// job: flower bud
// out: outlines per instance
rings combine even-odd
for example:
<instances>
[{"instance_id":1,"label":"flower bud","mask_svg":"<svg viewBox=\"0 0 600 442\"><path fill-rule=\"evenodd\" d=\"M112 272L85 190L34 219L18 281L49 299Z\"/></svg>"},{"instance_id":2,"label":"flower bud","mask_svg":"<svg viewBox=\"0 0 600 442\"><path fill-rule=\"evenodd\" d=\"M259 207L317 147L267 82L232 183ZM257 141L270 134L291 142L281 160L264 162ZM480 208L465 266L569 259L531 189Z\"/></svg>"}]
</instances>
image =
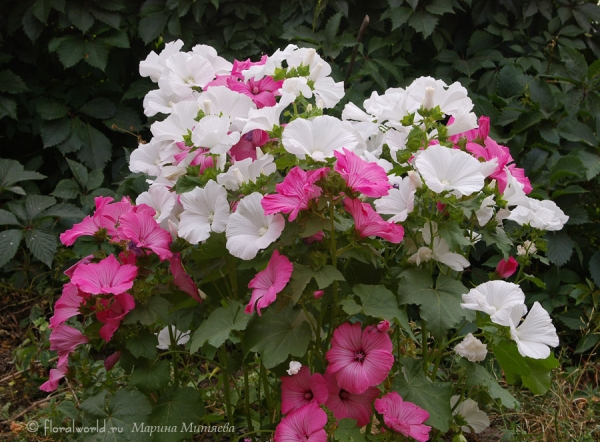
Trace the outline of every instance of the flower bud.
<instances>
[{"instance_id":1,"label":"flower bud","mask_svg":"<svg viewBox=\"0 0 600 442\"><path fill-rule=\"evenodd\" d=\"M518 267L518 263L512 256L507 260L502 259L498 264L495 271L498 276L502 278L507 278L514 274Z\"/></svg>"}]
</instances>

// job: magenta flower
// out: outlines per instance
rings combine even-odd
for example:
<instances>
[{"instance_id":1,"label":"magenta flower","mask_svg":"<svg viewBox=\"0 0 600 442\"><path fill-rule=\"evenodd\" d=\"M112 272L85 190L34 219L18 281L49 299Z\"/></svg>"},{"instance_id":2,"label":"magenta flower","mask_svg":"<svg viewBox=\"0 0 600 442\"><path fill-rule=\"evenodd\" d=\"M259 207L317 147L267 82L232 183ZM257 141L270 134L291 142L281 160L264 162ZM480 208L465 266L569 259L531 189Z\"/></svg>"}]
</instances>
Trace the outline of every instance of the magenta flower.
<instances>
[{"instance_id":1,"label":"magenta flower","mask_svg":"<svg viewBox=\"0 0 600 442\"><path fill-rule=\"evenodd\" d=\"M497 266L495 270L496 274L502 278L507 278L515 273L518 267L518 263L512 255L508 260L501 259Z\"/></svg>"},{"instance_id":2,"label":"magenta flower","mask_svg":"<svg viewBox=\"0 0 600 442\"><path fill-rule=\"evenodd\" d=\"M232 146L229 153L234 161L240 161L246 158L252 158L252 160L257 160L257 153L256 148L264 145L269 141L269 137L266 131L258 129L255 129L241 136L238 143Z\"/></svg>"},{"instance_id":3,"label":"magenta flower","mask_svg":"<svg viewBox=\"0 0 600 442\"><path fill-rule=\"evenodd\" d=\"M261 314L261 309L266 307L275 301L277 293L283 290L290 278L293 270L293 265L286 256L280 254L275 250L266 268L258 273L248 284L248 288L254 289L252 293L250 301L246 307L245 313L252 314L255 308L260 316Z\"/></svg>"},{"instance_id":4,"label":"magenta flower","mask_svg":"<svg viewBox=\"0 0 600 442\"><path fill-rule=\"evenodd\" d=\"M325 405L334 413L334 417L339 420L344 418L348 418L356 420L359 427L367 425L371 419L373 414L372 409L373 401L379 396L380 392L378 388L374 387L370 387L365 391L359 394L351 393L344 389L340 388L335 375L329 375L326 373L324 377L327 384L329 396Z\"/></svg>"},{"instance_id":5,"label":"magenta flower","mask_svg":"<svg viewBox=\"0 0 600 442\"><path fill-rule=\"evenodd\" d=\"M168 259L170 264L169 268L174 278L175 285L182 291L190 295L194 299L199 302L203 302L199 295L197 287L190 276L187 273L183 267L179 253L174 253L171 258Z\"/></svg>"},{"instance_id":6,"label":"magenta flower","mask_svg":"<svg viewBox=\"0 0 600 442\"><path fill-rule=\"evenodd\" d=\"M153 217L154 210L144 204L140 204L135 210L125 214L120 217L120 224L118 228L118 235L121 240L131 241L135 247L149 249L153 252L158 255L161 261L167 259L173 255L170 249L172 238L169 232L161 228Z\"/></svg>"},{"instance_id":7,"label":"magenta flower","mask_svg":"<svg viewBox=\"0 0 600 442\"><path fill-rule=\"evenodd\" d=\"M100 329L99 333L101 338L107 342L111 340L114 333L118 328L128 312L135 308L135 302L133 297L127 293L123 293L110 299L102 299L99 301L103 309L96 312L97 319L104 324Z\"/></svg>"},{"instance_id":8,"label":"magenta flower","mask_svg":"<svg viewBox=\"0 0 600 442\"><path fill-rule=\"evenodd\" d=\"M337 161L334 166L334 170L339 173L343 177L350 188L367 196L376 198L388 195L389 191L392 187L385 171L382 167L375 163L365 161L349 150L342 148L343 154L338 151L333 151Z\"/></svg>"},{"instance_id":9,"label":"magenta flower","mask_svg":"<svg viewBox=\"0 0 600 442\"><path fill-rule=\"evenodd\" d=\"M322 375L318 373L311 375L308 367L303 366L298 373L292 376L285 376L281 378L282 384L282 404L281 411L283 415L298 409L303 406L310 403L323 404L327 401L328 395L327 385Z\"/></svg>"},{"instance_id":10,"label":"magenta flower","mask_svg":"<svg viewBox=\"0 0 600 442\"><path fill-rule=\"evenodd\" d=\"M404 230L401 225L384 221L378 213L374 211L372 207L367 203L362 203L357 199L346 198L344 201L344 208L353 216L355 223L355 228L359 233L361 237L378 236L392 243L398 243L402 241L404 234Z\"/></svg>"},{"instance_id":11,"label":"magenta flower","mask_svg":"<svg viewBox=\"0 0 600 442\"><path fill-rule=\"evenodd\" d=\"M353 324L345 323L340 326L334 331L330 350L326 353L326 358L330 363L326 370L326 374L335 374L340 388L352 393L363 393L371 386L376 386L385 380L393 364L392 345L390 338L386 333L380 333L375 326L368 326L361 333L361 324L357 322Z\"/></svg>"},{"instance_id":12,"label":"magenta flower","mask_svg":"<svg viewBox=\"0 0 600 442\"><path fill-rule=\"evenodd\" d=\"M49 380L42 384L39 388L41 390L49 393L56 390L58 386L59 380L65 377L68 370L67 360L65 360L58 364L56 369L51 369L49 373Z\"/></svg>"},{"instance_id":13,"label":"magenta flower","mask_svg":"<svg viewBox=\"0 0 600 442\"><path fill-rule=\"evenodd\" d=\"M89 341L87 337L80 331L72 327L62 324L55 327L52 331L49 339L51 344L49 349L57 351L59 357L58 364L59 366L66 362L69 354L73 352L78 345L88 343Z\"/></svg>"},{"instance_id":14,"label":"magenta flower","mask_svg":"<svg viewBox=\"0 0 600 442\"><path fill-rule=\"evenodd\" d=\"M482 141L486 139L489 135L490 123L490 118L486 116L480 116L478 123L478 128L465 132L453 135L448 138L454 143L457 144L461 138L466 138L467 141ZM451 116L448 122L448 126L452 124L456 120Z\"/></svg>"},{"instance_id":15,"label":"magenta flower","mask_svg":"<svg viewBox=\"0 0 600 442\"><path fill-rule=\"evenodd\" d=\"M78 287L81 291L92 294L111 294L118 295L128 290L133 286L133 282L137 275L137 267L127 264L121 265L113 255L110 255L99 263L81 264L75 269L71 282Z\"/></svg>"},{"instance_id":16,"label":"magenta flower","mask_svg":"<svg viewBox=\"0 0 600 442\"><path fill-rule=\"evenodd\" d=\"M327 435L324 428L327 423L327 414L315 403L310 403L294 411L283 418L276 428L274 438L274 442L327 442Z\"/></svg>"},{"instance_id":17,"label":"magenta flower","mask_svg":"<svg viewBox=\"0 0 600 442\"><path fill-rule=\"evenodd\" d=\"M246 81L242 81L233 77L227 78L227 87L231 90L247 96L252 99L252 100L258 108L276 106L276 100L275 96L279 95L278 91L283 84L283 80L275 81L272 77L266 76L259 80L251 78Z\"/></svg>"},{"instance_id":18,"label":"magenta flower","mask_svg":"<svg viewBox=\"0 0 600 442\"><path fill-rule=\"evenodd\" d=\"M423 424L430 416L427 411L410 402L404 402L400 395L395 392L391 392L375 401L375 409L383 415L385 424L394 431L401 433L418 441L423 442L428 440L431 427Z\"/></svg>"},{"instance_id":19,"label":"magenta flower","mask_svg":"<svg viewBox=\"0 0 600 442\"><path fill-rule=\"evenodd\" d=\"M321 195L321 188L313 184L328 173L328 168L322 168L315 170L305 171L296 165L286 176L283 182L276 185L276 194L267 195L262 199L261 204L266 215L277 213L289 213L289 221L294 221L301 210L306 210L309 206L311 200Z\"/></svg>"},{"instance_id":20,"label":"magenta flower","mask_svg":"<svg viewBox=\"0 0 600 442\"><path fill-rule=\"evenodd\" d=\"M121 357L122 351L116 351L116 352L110 355L105 359L104 364L106 370L109 371L114 367Z\"/></svg>"},{"instance_id":21,"label":"magenta flower","mask_svg":"<svg viewBox=\"0 0 600 442\"><path fill-rule=\"evenodd\" d=\"M72 283L66 283L63 287L62 296L56 301L54 308L54 314L50 319L50 324L49 328L54 328L65 322L70 318L79 314L80 314L79 307L80 309L81 304L85 302L85 298L79 294L80 292L76 285Z\"/></svg>"}]
</instances>

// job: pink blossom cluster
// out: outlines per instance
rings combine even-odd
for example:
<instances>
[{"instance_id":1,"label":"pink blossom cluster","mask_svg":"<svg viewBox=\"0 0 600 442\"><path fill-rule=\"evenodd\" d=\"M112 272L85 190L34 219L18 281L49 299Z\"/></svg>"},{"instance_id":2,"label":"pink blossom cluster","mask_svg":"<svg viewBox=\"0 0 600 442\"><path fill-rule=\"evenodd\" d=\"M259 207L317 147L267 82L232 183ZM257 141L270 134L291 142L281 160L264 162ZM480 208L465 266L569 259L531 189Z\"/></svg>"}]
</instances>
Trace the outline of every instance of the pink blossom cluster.
<instances>
[{"instance_id":1,"label":"pink blossom cluster","mask_svg":"<svg viewBox=\"0 0 600 442\"><path fill-rule=\"evenodd\" d=\"M61 297L55 302L54 313L50 320L50 334L51 350L57 351L59 357L57 368L50 371L50 379L39 388L45 391L52 391L56 389L60 379L66 375L68 364L68 357L78 345L88 343L89 339L79 330L65 324L67 320L78 315L93 314L102 325L99 331L100 338L109 342L127 314L135 308L135 298L130 292L138 275L138 261L140 257L155 255L162 261L167 260L176 286L201 303L196 286L183 267L179 254L169 251L172 239L170 234L159 226L154 218L155 210L144 204L134 205L126 198L116 203L111 197L96 197L96 211L62 234L60 238L64 245L72 245L79 236L104 236L112 243L120 246L122 250L117 257L112 254L103 259L96 259L93 255L87 256L64 272L71 280L64 285ZM114 365L114 361L109 361L109 365Z\"/></svg>"},{"instance_id":2,"label":"pink blossom cluster","mask_svg":"<svg viewBox=\"0 0 600 442\"><path fill-rule=\"evenodd\" d=\"M334 417L338 420L346 418L356 420L358 426L363 427L369 423L373 415L373 406L383 416L386 426L390 429L420 441L427 441L431 427L423 424L429 417L429 413L412 403L406 402L395 392L389 393L380 398L381 391L376 387L386 379L393 364L392 345L385 324L381 324L383 331L377 326L368 326L363 330L359 322L353 324L344 323L334 331L331 348L326 355L329 364L324 374L317 373L311 374L309 368L304 365L296 374L282 377L282 412L285 416L277 427L275 434L275 441L302 441L306 440L327 441L327 436L324 427L327 422L327 415L320 406L324 406L333 412Z\"/></svg>"}]
</instances>

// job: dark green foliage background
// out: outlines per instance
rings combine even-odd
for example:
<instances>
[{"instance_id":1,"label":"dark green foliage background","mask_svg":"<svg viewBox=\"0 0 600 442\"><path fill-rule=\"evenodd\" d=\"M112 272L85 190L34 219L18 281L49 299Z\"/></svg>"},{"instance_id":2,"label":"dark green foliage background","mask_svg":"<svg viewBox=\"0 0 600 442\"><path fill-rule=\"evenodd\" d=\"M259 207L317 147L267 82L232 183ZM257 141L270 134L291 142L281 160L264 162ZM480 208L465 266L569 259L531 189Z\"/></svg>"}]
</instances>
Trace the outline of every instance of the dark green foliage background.
<instances>
[{"instance_id":1,"label":"dark green foliage background","mask_svg":"<svg viewBox=\"0 0 600 442\"><path fill-rule=\"evenodd\" d=\"M449 0L290 0L283 2L272 0L3 0L0 9L0 157L17 160L28 170L44 174L48 179L21 183L28 194L52 195L59 204L71 203L89 213L95 195L135 195L144 190L144 179L130 175L126 159L141 139L149 139L149 122L142 114L142 97L155 86L149 79L139 77L139 62L152 50L159 52L165 42L182 38L185 51L199 43L212 45L225 58L252 59L290 43L315 47L333 65L335 80L347 80L347 99L359 104L373 92L407 85L417 76L430 75L449 82L458 81L468 88L478 114L491 116L493 138L510 147L513 156L535 185L533 196L553 199L571 217L565 229L547 235L550 267L526 269L545 283L528 287L528 301L540 300L558 321L563 344L578 353L590 351L600 340L599 300L600 272L599 146L600 120L600 9L595 0ZM353 68L349 73L352 50L366 15L369 19ZM24 197L7 191L0 192L0 203L5 210L7 201L20 202ZM56 235L73 221L63 215L60 222L45 229ZM16 276L13 262L4 267L16 283L25 280ZM17 260L28 260L25 245ZM483 264L487 258L484 252L479 258ZM53 262L47 253L44 262Z\"/></svg>"}]
</instances>

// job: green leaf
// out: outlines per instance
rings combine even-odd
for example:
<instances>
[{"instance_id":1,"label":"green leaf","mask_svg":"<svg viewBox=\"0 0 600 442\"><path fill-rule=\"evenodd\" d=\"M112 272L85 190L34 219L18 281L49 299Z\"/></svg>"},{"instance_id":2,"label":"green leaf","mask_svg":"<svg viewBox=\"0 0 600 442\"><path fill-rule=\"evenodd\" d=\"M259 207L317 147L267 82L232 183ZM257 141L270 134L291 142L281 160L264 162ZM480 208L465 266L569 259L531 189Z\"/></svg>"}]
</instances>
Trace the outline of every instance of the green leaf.
<instances>
[{"instance_id":1,"label":"green leaf","mask_svg":"<svg viewBox=\"0 0 600 442\"><path fill-rule=\"evenodd\" d=\"M125 48L126 49L130 48L130 44L129 39L125 31L116 30L111 30L107 32L103 33L100 40L105 44L111 47Z\"/></svg>"},{"instance_id":2,"label":"green leaf","mask_svg":"<svg viewBox=\"0 0 600 442\"><path fill-rule=\"evenodd\" d=\"M499 385L495 377L487 370L482 365L471 362L461 358L460 364L467 369L466 374L467 385L471 387L487 387L488 393L491 397L500 401L504 407L516 409L520 406L519 402L506 390Z\"/></svg>"},{"instance_id":3,"label":"green leaf","mask_svg":"<svg viewBox=\"0 0 600 442\"><path fill-rule=\"evenodd\" d=\"M25 83L21 78L21 77L9 70L0 71L0 92L4 92L14 94L22 93L28 90L28 89Z\"/></svg>"},{"instance_id":4,"label":"green leaf","mask_svg":"<svg viewBox=\"0 0 600 442\"><path fill-rule=\"evenodd\" d=\"M90 11L90 9L86 3L77 1L76 2L70 1L67 5L66 12L68 17L71 21L75 27L76 27L84 33L88 31L94 23L94 18Z\"/></svg>"},{"instance_id":5,"label":"green leaf","mask_svg":"<svg viewBox=\"0 0 600 442\"><path fill-rule=\"evenodd\" d=\"M0 158L0 189L9 187L18 182L26 180L37 180L47 178L46 176L34 171L28 171L16 160Z\"/></svg>"},{"instance_id":6,"label":"green leaf","mask_svg":"<svg viewBox=\"0 0 600 442\"><path fill-rule=\"evenodd\" d=\"M558 127L558 129L560 136L570 141L582 141L592 146L598 146L598 139L591 128L577 120L578 119L574 118L567 118L562 120Z\"/></svg>"},{"instance_id":7,"label":"green leaf","mask_svg":"<svg viewBox=\"0 0 600 442\"><path fill-rule=\"evenodd\" d=\"M84 60L92 66L104 71L106 67L108 59L109 48L103 41L95 40L86 41L84 50L85 50Z\"/></svg>"},{"instance_id":8,"label":"green leaf","mask_svg":"<svg viewBox=\"0 0 600 442\"><path fill-rule=\"evenodd\" d=\"M56 238L53 234L37 229L25 231L25 241L28 248L35 257L51 268L52 264L58 245Z\"/></svg>"},{"instance_id":9,"label":"green leaf","mask_svg":"<svg viewBox=\"0 0 600 442\"><path fill-rule=\"evenodd\" d=\"M56 199L52 197L48 196L40 195L29 195L25 200L25 207L27 214L28 220L31 221L35 219L40 213L49 207L56 204Z\"/></svg>"},{"instance_id":10,"label":"green leaf","mask_svg":"<svg viewBox=\"0 0 600 442\"><path fill-rule=\"evenodd\" d=\"M436 15L442 15L446 13L454 13L453 6L452 8L452 3L445 0L432 0L429 4L425 5L425 9L429 12Z\"/></svg>"},{"instance_id":11,"label":"green leaf","mask_svg":"<svg viewBox=\"0 0 600 442\"><path fill-rule=\"evenodd\" d=\"M293 263L293 271L289 286L292 293L292 299L295 304L298 301L304 292L306 287L312 278L314 274L313 270L309 267L297 263Z\"/></svg>"},{"instance_id":12,"label":"green leaf","mask_svg":"<svg viewBox=\"0 0 600 442\"><path fill-rule=\"evenodd\" d=\"M130 380L130 384L142 391L147 393L160 390L167 387L168 384L171 379L171 374L170 363L165 360L161 360L155 363L147 365L137 366L131 376Z\"/></svg>"},{"instance_id":13,"label":"green leaf","mask_svg":"<svg viewBox=\"0 0 600 442\"><path fill-rule=\"evenodd\" d=\"M72 179L64 179L59 182L54 190L50 195L65 199L73 199L77 197L80 193L80 188L76 181Z\"/></svg>"},{"instance_id":14,"label":"green leaf","mask_svg":"<svg viewBox=\"0 0 600 442\"><path fill-rule=\"evenodd\" d=\"M17 104L15 100L2 96L0 96L0 119L5 118L3 117L8 116L17 121Z\"/></svg>"},{"instance_id":15,"label":"green leaf","mask_svg":"<svg viewBox=\"0 0 600 442\"><path fill-rule=\"evenodd\" d=\"M42 99L36 106L36 110L37 112L43 120L53 120L65 117L68 115L69 109L66 105L60 102L50 99Z\"/></svg>"},{"instance_id":16,"label":"green leaf","mask_svg":"<svg viewBox=\"0 0 600 442\"><path fill-rule=\"evenodd\" d=\"M395 377L392 383L392 390L398 392L403 399L416 404L429 412L430 417L425 423L434 427L442 432L448 431L450 422L452 418L450 403L450 399L452 394L452 386L450 382L433 382L423 374L423 361L414 359L402 358L399 361L402 366L402 370L401 374Z\"/></svg>"},{"instance_id":17,"label":"green leaf","mask_svg":"<svg viewBox=\"0 0 600 442\"><path fill-rule=\"evenodd\" d=\"M50 216L64 218L74 218L81 219L85 217L85 213L75 205L66 203L62 203L53 206L44 212L43 216Z\"/></svg>"},{"instance_id":18,"label":"green leaf","mask_svg":"<svg viewBox=\"0 0 600 442\"><path fill-rule=\"evenodd\" d=\"M217 349L229 339L231 332L245 330L252 315L245 314L243 306L236 301L231 301L227 307L220 307L213 311L210 315L193 334L190 346L190 352L194 353L207 342Z\"/></svg>"},{"instance_id":19,"label":"green leaf","mask_svg":"<svg viewBox=\"0 0 600 442\"><path fill-rule=\"evenodd\" d=\"M277 311L277 304L273 304L263 311L263 315L254 319L246 329L246 343L249 350L259 353L264 366L269 369L285 361L289 355L300 357L304 356L310 342L312 333L309 324L304 321L297 323L298 315L303 312L294 309L290 304L281 311Z\"/></svg>"},{"instance_id":20,"label":"green leaf","mask_svg":"<svg viewBox=\"0 0 600 442\"><path fill-rule=\"evenodd\" d=\"M600 287L600 250L594 253L590 259L589 263L589 267L590 274L595 284Z\"/></svg>"},{"instance_id":21,"label":"green leaf","mask_svg":"<svg viewBox=\"0 0 600 442\"><path fill-rule=\"evenodd\" d=\"M116 112L116 106L108 99L103 97L99 97L85 103L79 110L81 112L85 114L94 118L101 119L107 119L113 116Z\"/></svg>"},{"instance_id":22,"label":"green leaf","mask_svg":"<svg viewBox=\"0 0 600 442\"><path fill-rule=\"evenodd\" d=\"M498 78L497 91L500 96L504 98L510 98L520 94L523 89L519 79L522 75L521 71L512 65L507 65L502 68L499 74Z\"/></svg>"},{"instance_id":23,"label":"green leaf","mask_svg":"<svg viewBox=\"0 0 600 442\"><path fill-rule=\"evenodd\" d=\"M126 343L126 347L136 359L142 357L151 360L156 359L158 341L157 336L146 330L142 330L139 334L129 338Z\"/></svg>"},{"instance_id":24,"label":"green leaf","mask_svg":"<svg viewBox=\"0 0 600 442\"><path fill-rule=\"evenodd\" d=\"M142 18L139 23L138 31L139 35L142 39L146 45L153 41L160 36L164 29L167 23L169 16L164 12L158 12Z\"/></svg>"},{"instance_id":25,"label":"green leaf","mask_svg":"<svg viewBox=\"0 0 600 442\"><path fill-rule=\"evenodd\" d=\"M31 10L33 16L37 18L41 22L45 24L47 23L48 17L52 8L52 0L36 0L34 4L32 5Z\"/></svg>"},{"instance_id":26,"label":"green leaf","mask_svg":"<svg viewBox=\"0 0 600 442\"><path fill-rule=\"evenodd\" d=\"M460 304L462 300L462 295L468 292L467 288L459 281L445 275L438 276L435 287L429 273L422 269L415 268L401 272L398 292L401 304L416 304L420 306L421 318L427 321L427 326L432 335L438 339L443 339L449 330L465 318L469 321L473 316L473 312L462 308Z\"/></svg>"},{"instance_id":27,"label":"green leaf","mask_svg":"<svg viewBox=\"0 0 600 442\"><path fill-rule=\"evenodd\" d=\"M102 10L93 6L90 10L94 18L110 26L116 30L119 30L121 23L121 15L118 13ZM118 46L128 48L128 40L125 33L124 35L127 42L127 46ZM105 34L102 34L102 37L105 37ZM117 46L116 44L112 46Z\"/></svg>"},{"instance_id":28,"label":"green leaf","mask_svg":"<svg viewBox=\"0 0 600 442\"><path fill-rule=\"evenodd\" d=\"M0 254L0 268L2 267L12 259L16 253L20 244L22 238L22 234L21 230L13 229L2 231L0 233L0 250L2 250L2 254Z\"/></svg>"},{"instance_id":29,"label":"green leaf","mask_svg":"<svg viewBox=\"0 0 600 442\"><path fill-rule=\"evenodd\" d=\"M67 162L72 173L74 177L82 188L86 188L88 180L88 172L86 168L81 164L67 158Z\"/></svg>"},{"instance_id":30,"label":"green leaf","mask_svg":"<svg viewBox=\"0 0 600 442\"><path fill-rule=\"evenodd\" d=\"M559 267L567 263L573 253L574 243L566 232L562 231L558 232L548 232L545 237L548 243L548 249L547 256L550 261Z\"/></svg>"},{"instance_id":31,"label":"green leaf","mask_svg":"<svg viewBox=\"0 0 600 442\"><path fill-rule=\"evenodd\" d=\"M554 110L555 110L556 104L554 97L550 88L547 82L543 80L536 76L529 84L530 96L533 102L538 104L544 116L549 117Z\"/></svg>"},{"instance_id":32,"label":"green leaf","mask_svg":"<svg viewBox=\"0 0 600 442\"><path fill-rule=\"evenodd\" d=\"M390 11L389 13L392 23L392 31L403 26L409 19L413 12L411 8L401 6L400 7L390 8L385 12Z\"/></svg>"},{"instance_id":33,"label":"green leaf","mask_svg":"<svg viewBox=\"0 0 600 442\"><path fill-rule=\"evenodd\" d=\"M353 442L366 442L366 439L357 426L356 420L347 418L343 418L338 421L337 426L335 430L334 435L336 441Z\"/></svg>"},{"instance_id":34,"label":"green leaf","mask_svg":"<svg viewBox=\"0 0 600 442\"><path fill-rule=\"evenodd\" d=\"M0 209L0 225L5 225L9 224L14 225L20 225L20 224L14 214L3 209Z\"/></svg>"},{"instance_id":35,"label":"green leaf","mask_svg":"<svg viewBox=\"0 0 600 442\"><path fill-rule=\"evenodd\" d=\"M566 46L559 45L560 58L568 72L570 77L582 82L586 79L588 70L588 65L582 53L576 49Z\"/></svg>"},{"instance_id":36,"label":"green leaf","mask_svg":"<svg viewBox=\"0 0 600 442\"><path fill-rule=\"evenodd\" d=\"M175 427L181 431L160 433L160 442L172 442L179 441L196 433L193 431L184 431L189 428L181 424L191 425L197 425L204 413L204 405L201 394L195 389L190 387L175 387L167 390L158 400L156 404L153 408L149 420L149 424L154 426Z\"/></svg>"},{"instance_id":37,"label":"green leaf","mask_svg":"<svg viewBox=\"0 0 600 442\"><path fill-rule=\"evenodd\" d=\"M91 169L103 169L106 164L111 157L112 153L110 140L101 132L89 124L86 124L84 133L85 141L83 148L78 153L78 158L86 164Z\"/></svg>"},{"instance_id":38,"label":"green leaf","mask_svg":"<svg viewBox=\"0 0 600 442\"><path fill-rule=\"evenodd\" d=\"M134 324L138 322L142 325L154 325L158 320L166 321L168 317L168 312L171 304L165 299L159 296L152 296L146 300L143 304L136 305L136 308L127 315L123 323L126 324Z\"/></svg>"},{"instance_id":39,"label":"green leaf","mask_svg":"<svg viewBox=\"0 0 600 442\"><path fill-rule=\"evenodd\" d=\"M50 52L57 52L59 59L65 68L72 67L85 57L85 45L86 43L82 36L76 35L71 35L60 38L60 40L56 39L51 40L49 47ZM70 2L71 4L76 2Z\"/></svg>"},{"instance_id":40,"label":"green leaf","mask_svg":"<svg viewBox=\"0 0 600 442\"><path fill-rule=\"evenodd\" d=\"M416 31L422 34L424 39L430 36L433 32L438 22L438 17L435 16L425 11L421 10L417 10L410 16L408 20L408 24Z\"/></svg>"},{"instance_id":41,"label":"green leaf","mask_svg":"<svg viewBox=\"0 0 600 442\"><path fill-rule=\"evenodd\" d=\"M319 289L323 289L327 287L332 284L335 280L339 281L343 281L345 280L341 272L334 267L330 265L326 265L314 273L314 277Z\"/></svg>"},{"instance_id":42,"label":"green leaf","mask_svg":"<svg viewBox=\"0 0 600 442\"><path fill-rule=\"evenodd\" d=\"M43 140L44 148L55 146L65 140L69 135L71 128L71 123L67 117L62 118L50 121L42 121L40 128L40 132Z\"/></svg>"},{"instance_id":43,"label":"green leaf","mask_svg":"<svg viewBox=\"0 0 600 442\"><path fill-rule=\"evenodd\" d=\"M580 159L586 170L586 177L588 181L596 177L600 172L600 156L598 153L581 150L577 153Z\"/></svg>"},{"instance_id":44,"label":"green leaf","mask_svg":"<svg viewBox=\"0 0 600 442\"><path fill-rule=\"evenodd\" d=\"M104 175L101 169L95 169L90 171L87 186L86 186L89 191L96 189L101 186L104 180Z\"/></svg>"}]
</instances>

